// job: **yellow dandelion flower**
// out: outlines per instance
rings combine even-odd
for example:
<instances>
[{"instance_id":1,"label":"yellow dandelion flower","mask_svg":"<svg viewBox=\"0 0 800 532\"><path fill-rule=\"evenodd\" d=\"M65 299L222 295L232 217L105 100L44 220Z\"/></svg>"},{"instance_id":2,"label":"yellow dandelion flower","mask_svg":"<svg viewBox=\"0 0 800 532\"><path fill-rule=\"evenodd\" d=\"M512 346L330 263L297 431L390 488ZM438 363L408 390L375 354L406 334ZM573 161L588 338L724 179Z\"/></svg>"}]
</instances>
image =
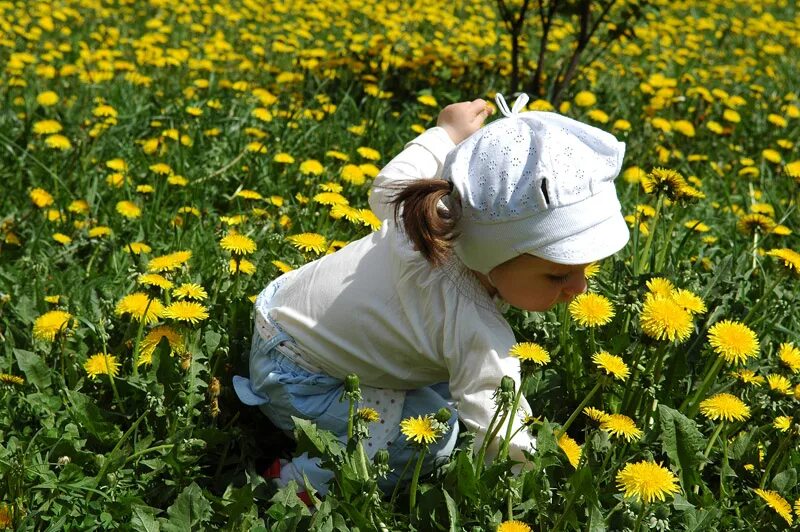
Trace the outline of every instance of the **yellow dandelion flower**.
<instances>
[{"instance_id":1,"label":"yellow dandelion flower","mask_svg":"<svg viewBox=\"0 0 800 532\"><path fill-rule=\"evenodd\" d=\"M127 253L132 253L136 255L143 253L148 253L152 251L150 246L142 242L133 242L123 247L123 251Z\"/></svg>"},{"instance_id":2,"label":"yellow dandelion flower","mask_svg":"<svg viewBox=\"0 0 800 532\"><path fill-rule=\"evenodd\" d=\"M47 107L52 106L58 103L59 99L58 94L53 91L45 91L38 94L36 98L36 102L40 105Z\"/></svg>"},{"instance_id":3,"label":"yellow dandelion flower","mask_svg":"<svg viewBox=\"0 0 800 532\"><path fill-rule=\"evenodd\" d=\"M156 286L163 289L167 290L172 288L173 284L171 281L161 275L153 273L145 273L147 274L142 274L136 279L139 284L150 286Z\"/></svg>"},{"instance_id":4,"label":"yellow dandelion flower","mask_svg":"<svg viewBox=\"0 0 800 532\"><path fill-rule=\"evenodd\" d=\"M332 206L330 214L332 218L337 220L343 218L349 222L353 223L357 223L361 221L361 214L359 209L347 205L337 204Z\"/></svg>"},{"instance_id":5,"label":"yellow dandelion flower","mask_svg":"<svg viewBox=\"0 0 800 532\"><path fill-rule=\"evenodd\" d=\"M682 289L678 289L673 293L672 297L674 301L691 315L699 314L703 314L707 311L707 307L701 298L689 290Z\"/></svg>"},{"instance_id":6,"label":"yellow dandelion flower","mask_svg":"<svg viewBox=\"0 0 800 532\"><path fill-rule=\"evenodd\" d=\"M342 185L332 182L326 182L319 185L321 190L325 192L341 193L343 189Z\"/></svg>"},{"instance_id":7,"label":"yellow dandelion flower","mask_svg":"<svg viewBox=\"0 0 800 532\"><path fill-rule=\"evenodd\" d=\"M209 317L207 308L199 303L188 301L180 301L171 304L164 309L163 316L175 320L188 322L194 324Z\"/></svg>"},{"instance_id":8,"label":"yellow dandelion flower","mask_svg":"<svg viewBox=\"0 0 800 532\"><path fill-rule=\"evenodd\" d=\"M120 366L115 356L99 353L88 358L84 364L84 368L90 378L95 380L98 375L108 375L113 378L118 375Z\"/></svg>"},{"instance_id":9,"label":"yellow dandelion flower","mask_svg":"<svg viewBox=\"0 0 800 532\"><path fill-rule=\"evenodd\" d=\"M194 283L183 283L172 291L173 296L179 299L185 299L204 300L208 298L208 295L206 291L201 285Z\"/></svg>"},{"instance_id":10,"label":"yellow dandelion flower","mask_svg":"<svg viewBox=\"0 0 800 532\"><path fill-rule=\"evenodd\" d=\"M106 226L97 226L88 230L87 234L89 238L100 238L110 236L112 232L111 228Z\"/></svg>"},{"instance_id":11,"label":"yellow dandelion flower","mask_svg":"<svg viewBox=\"0 0 800 532\"><path fill-rule=\"evenodd\" d=\"M613 305L609 299L599 294L591 293L585 293L577 296L569 305L569 311L572 317L581 325L587 327L593 327L608 324L614 315Z\"/></svg>"},{"instance_id":12,"label":"yellow dandelion flower","mask_svg":"<svg viewBox=\"0 0 800 532\"><path fill-rule=\"evenodd\" d=\"M790 368L793 374L800 372L800 348L795 347L791 342L788 343L783 343L780 345L778 354L779 358L783 364Z\"/></svg>"},{"instance_id":13,"label":"yellow dandelion flower","mask_svg":"<svg viewBox=\"0 0 800 532\"><path fill-rule=\"evenodd\" d=\"M793 519L791 506L788 501L781 496L778 492L770 490L758 489L754 489L754 492L765 501L767 505L771 508L783 518L784 518L789 525L793 525Z\"/></svg>"},{"instance_id":14,"label":"yellow dandelion flower","mask_svg":"<svg viewBox=\"0 0 800 532\"><path fill-rule=\"evenodd\" d=\"M164 163L156 163L148 167L153 172L159 175L169 175L173 174L173 170L168 164Z\"/></svg>"},{"instance_id":15,"label":"yellow dandelion flower","mask_svg":"<svg viewBox=\"0 0 800 532\"><path fill-rule=\"evenodd\" d=\"M309 175L321 175L324 171L324 167L319 161L312 159L306 160L301 163L299 169L302 174Z\"/></svg>"},{"instance_id":16,"label":"yellow dandelion flower","mask_svg":"<svg viewBox=\"0 0 800 532\"><path fill-rule=\"evenodd\" d=\"M379 421L380 417L379 413L375 409L367 407L362 407L357 410L357 416L362 420L369 423L373 423Z\"/></svg>"},{"instance_id":17,"label":"yellow dandelion flower","mask_svg":"<svg viewBox=\"0 0 800 532\"><path fill-rule=\"evenodd\" d=\"M654 195L665 194L668 198L673 200L681 198L684 190L688 185L684 177L676 171L671 169L656 167L652 171L641 178L641 183L645 193Z\"/></svg>"},{"instance_id":18,"label":"yellow dandelion flower","mask_svg":"<svg viewBox=\"0 0 800 532\"><path fill-rule=\"evenodd\" d=\"M783 264L788 271L800 276L800 253L788 248L782 248L780 249L773 249L766 252L767 255L775 257L783 261Z\"/></svg>"},{"instance_id":19,"label":"yellow dandelion flower","mask_svg":"<svg viewBox=\"0 0 800 532\"><path fill-rule=\"evenodd\" d=\"M290 265L282 261L277 260L273 260L272 263L275 267L279 269L282 273L286 273L293 270L294 268Z\"/></svg>"},{"instance_id":20,"label":"yellow dandelion flower","mask_svg":"<svg viewBox=\"0 0 800 532\"><path fill-rule=\"evenodd\" d=\"M760 385L766 382L766 380L763 376L757 375L754 371L747 369L741 369L733 373L734 376L741 381L746 384Z\"/></svg>"},{"instance_id":21,"label":"yellow dandelion flower","mask_svg":"<svg viewBox=\"0 0 800 532\"><path fill-rule=\"evenodd\" d=\"M594 421L601 423L610 417L611 415L599 409L592 407L586 407L582 412Z\"/></svg>"},{"instance_id":22,"label":"yellow dandelion flower","mask_svg":"<svg viewBox=\"0 0 800 532\"><path fill-rule=\"evenodd\" d=\"M498 525L496 532L531 532L531 527L523 522L515 520L511 520L509 521L505 521Z\"/></svg>"},{"instance_id":23,"label":"yellow dandelion flower","mask_svg":"<svg viewBox=\"0 0 800 532\"><path fill-rule=\"evenodd\" d=\"M177 270L186 263L192 256L192 251L184 250L153 258L148 263L148 271L155 272L167 272Z\"/></svg>"},{"instance_id":24,"label":"yellow dandelion flower","mask_svg":"<svg viewBox=\"0 0 800 532\"><path fill-rule=\"evenodd\" d=\"M437 100L432 95L424 94L417 97L417 101L423 105L431 107L438 107Z\"/></svg>"},{"instance_id":25,"label":"yellow dandelion flower","mask_svg":"<svg viewBox=\"0 0 800 532\"><path fill-rule=\"evenodd\" d=\"M10 385L14 385L21 386L25 383L24 378L12 374L0 373L0 383ZM2 524L1 520L0 524Z\"/></svg>"},{"instance_id":26,"label":"yellow dandelion flower","mask_svg":"<svg viewBox=\"0 0 800 532\"><path fill-rule=\"evenodd\" d=\"M402 434L409 440L421 445L427 445L436 441L440 434L436 426L436 422L432 416L420 416L418 417L410 417L401 421L400 425Z\"/></svg>"},{"instance_id":27,"label":"yellow dandelion flower","mask_svg":"<svg viewBox=\"0 0 800 532\"><path fill-rule=\"evenodd\" d=\"M650 503L656 500L664 501L666 496L680 492L676 476L668 469L656 463L643 460L637 463L629 463L617 474L616 479L619 488L623 491L626 498L632 497L646 503Z\"/></svg>"},{"instance_id":28,"label":"yellow dandelion flower","mask_svg":"<svg viewBox=\"0 0 800 532\"><path fill-rule=\"evenodd\" d=\"M34 123L33 128L33 132L39 135L43 135L59 133L63 128L59 122L55 120L42 120Z\"/></svg>"},{"instance_id":29,"label":"yellow dandelion flower","mask_svg":"<svg viewBox=\"0 0 800 532\"><path fill-rule=\"evenodd\" d=\"M54 240L59 243L63 245L67 245L71 243L72 242L72 238L67 235L64 234L59 232L56 232L51 235Z\"/></svg>"},{"instance_id":30,"label":"yellow dandelion flower","mask_svg":"<svg viewBox=\"0 0 800 532\"><path fill-rule=\"evenodd\" d=\"M676 341L680 343L688 339L693 329L692 315L670 298L654 297L646 298L640 318L640 324L644 333L648 336L657 340L663 340Z\"/></svg>"},{"instance_id":31,"label":"yellow dandelion flower","mask_svg":"<svg viewBox=\"0 0 800 532\"><path fill-rule=\"evenodd\" d=\"M350 157L346 154L340 151L334 150L330 150L325 153L325 154L328 158L329 157L343 161L348 161Z\"/></svg>"},{"instance_id":32,"label":"yellow dandelion flower","mask_svg":"<svg viewBox=\"0 0 800 532\"><path fill-rule=\"evenodd\" d=\"M767 375L766 379L768 385L771 390L784 395L792 395L792 386L791 382L787 377L780 375L772 374L774 375Z\"/></svg>"},{"instance_id":33,"label":"yellow dandelion flower","mask_svg":"<svg viewBox=\"0 0 800 532\"><path fill-rule=\"evenodd\" d=\"M231 258L229 262L229 272L233 274L240 273L247 275L251 275L255 273L256 269L255 264L250 261L246 259L242 258L238 260Z\"/></svg>"},{"instance_id":34,"label":"yellow dandelion flower","mask_svg":"<svg viewBox=\"0 0 800 532\"><path fill-rule=\"evenodd\" d=\"M658 277L647 280L646 285L651 294L660 297L665 297L669 298L672 297L675 290L673 283L667 279Z\"/></svg>"},{"instance_id":35,"label":"yellow dandelion flower","mask_svg":"<svg viewBox=\"0 0 800 532\"><path fill-rule=\"evenodd\" d=\"M334 192L322 192L315 195L312 199L316 202L321 204L330 206L339 205L348 205L349 201L345 197L338 193Z\"/></svg>"},{"instance_id":36,"label":"yellow dandelion flower","mask_svg":"<svg viewBox=\"0 0 800 532\"><path fill-rule=\"evenodd\" d=\"M185 351L185 343L182 336L170 326L162 325L154 328L145 335L140 344L138 360L137 365L152 364L152 356L162 339L166 339L170 349L170 356L181 354Z\"/></svg>"},{"instance_id":37,"label":"yellow dandelion flower","mask_svg":"<svg viewBox=\"0 0 800 532\"><path fill-rule=\"evenodd\" d=\"M141 208L134 203L130 201L121 201L116 204L116 211L120 214L126 218L131 219L135 219L140 217L142 212Z\"/></svg>"},{"instance_id":38,"label":"yellow dandelion flower","mask_svg":"<svg viewBox=\"0 0 800 532\"><path fill-rule=\"evenodd\" d=\"M564 452L572 466L577 469L578 465L579 465L582 451L581 446L577 444L577 442L565 433L560 436L558 440L558 445Z\"/></svg>"},{"instance_id":39,"label":"yellow dandelion flower","mask_svg":"<svg viewBox=\"0 0 800 532\"><path fill-rule=\"evenodd\" d=\"M56 336L68 328L70 321L73 317L70 313L58 310L54 310L41 315L35 319L32 333L34 338L51 342L55 341Z\"/></svg>"},{"instance_id":40,"label":"yellow dandelion flower","mask_svg":"<svg viewBox=\"0 0 800 532\"><path fill-rule=\"evenodd\" d=\"M365 163L358 165L359 169L363 172L365 176L372 178L376 177L380 172L380 168L371 163Z\"/></svg>"},{"instance_id":41,"label":"yellow dandelion flower","mask_svg":"<svg viewBox=\"0 0 800 532\"><path fill-rule=\"evenodd\" d=\"M41 188L33 188L29 193L29 197L36 207L41 208L45 208L53 204L54 202L53 196L48 192Z\"/></svg>"},{"instance_id":42,"label":"yellow dandelion flower","mask_svg":"<svg viewBox=\"0 0 800 532\"><path fill-rule=\"evenodd\" d=\"M736 397L727 393L719 393L705 400L700 403L700 411L708 418L713 420L738 421L743 421L749 418L750 414L750 409L746 404Z\"/></svg>"},{"instance_id":43,"label":"yellow dandelion flower","mask_svg":"<svg viewBox=\"0 0 800 532\"><path fill-rule=\"evenodd\" d=\"M366 147L360 147L355 151L362 157L368 160L374 160L372 161L379 160L381 157L380 152L372 148Z\"/></svg>"},{"instance_id":44,"label":"yellow dandelion flower","mask_svg":"<svg viewBox=\"0 0 800 532\"><path fill-rule=\"evenodd\" d=\"M737 223L737 229L742 233L748 235L752 235L757 232L764 234L768 234L773 231L776 225L775 221L768 216L758 213L749 213L740 217Z\"/></svg>"},{"instance_id":45,"label":"yellow dandelion flower","mask_svg":"<svg viewBox=\"0 0 800 532\"><path fill-rule=\"evenodd\" d=\"M793 419L791 416L777 416L773 421L773 426L777 429L782 432L787 432L790 430Z\"/></svg>"},{"instance_id":46,"label":"yellow dandelion flower","mask_svg":"<svg viewBox=\"0 0 800 532\"><path fill-rule=\"evenodd\" d=\"M752 330L742 323L729 320L724 320L717 323L710 328L708 334L709 342L715 352L729 363L736 364L743 363L748 359L757 356L759 349L759 342L757 336Z\"/></svg>"},{"instance_id":47,"label":"yellow dandelion flower","mask_svg":"<svg viewBox=\"0 0 800 532\"><path fill-rule=\"evenodd\" d=\"M360 220L362 224L369 228L373 231L379 230L382 224L382 222L374 213L371 209L359 209Z\"/></svg>"},{"instance_id":48,"label":"yellow dandelion flower","mask_svg":"<svg viewBox=\"0 0 800 532\"><path fill-rule=\"evenodd\" d=\"M106 161L105 166L110 169L115 171L124 172L128 170L128 166L124 159L117 158Z\"/></svg>"},{"instance_id":49,"label":"yellow dandelion flower","mask_svg":"<svg viewBox=\"0 0 800 532\"><path fill-rule=\"evenodd\" d=\"M341 168L340 175L342 180L348 183L355 185L361 185L365 183L366 177L363 171L356 165L348 164Z\"/></svg>"},{"instance_id":50,"label":"yellow dandelion flower","mask_svg":"<svg viewBox=\"0 0 800 532\"><path fill-rule=\"evenodd\" d=\"M596 96L592 92L584 90L577 93L574 98L574 102L577 106L582 107L590 107L596 104L597 100Z\"/></svg>"},{"instance_id":51,"label":"yellow dandelion flower","mask_svg":"<svg viewBox=\"0 0 800 532\"><path fill-rule=\"evenodd\" d=\"M620 414L611 414L600 422L600 428L608 432L612 435L622 438L629 442L634 440L638 440L644 434L641 430L637 428L635 423L630 417Z\"/></svg>"},{"instance_id":52,"label":"yellow dandelion flower","mask_svg":"<svg viewBox=\"0 0 800 532\"><path fill-rule=\"evenodd\" d=\"M296 162L293 156L285 152L282 152L277 154L273 157L273 161L278 163L285 164L290 164Z\"/></svg>"},{"instance_id":53,"label":"yellow dandelion flower","mask_svg":"<svg viewBox=\"0 0 800 532\"><path fill-rule=\"evenodd\" d=\"M325 237L316 233L300 233L302 234L291 235L286 238L289 242L302 251L307 252L322 253L326 250L327 244Z\"/></svg>"},{"instance_id":54,"label":"yellow dandelion flower","mask_svg":"<svg viewBox=\"0 0 800 532\"><path fill-rule=\"evenodd\" d=\"M147 294L140 292L135 292L124 297L118 302L115 308L116 315L130 314L133 319L140 321L144 318L146 323L152 323L157 321L163 314L164 307L160 301L156 299L150 299Z\"/></svg>"},{"instance_id":55,"label":"yellow dandelion flower","mask_svg":"<svg viewBox=\"0 0 800 532\"><path fill-rule=\"evenodd\" d=\"M225 250L229 251L234 254L241 256L250 254L256 251L257 247L255 242L247 236L236 233L230 233L221 239L220 246Z\"/></svg>"},{"instance_id":56,"label":"yellow dandelion flower","mask_svg":"<svg viewBox=\"0 0 800 532\"><path fill-rule=\"evenodd\" d=\"M256 200L262 200L263 196L256 191L244 189L236 192L235 197L241 197L245 199Z\"/></svg>"},{"instance_id":57,"label":"yellow dandelion flower","mask_svg":"<svg viewBox=\"0 0 800 532\"><path fill-rule=\"evenodd\" d=\"M509 352L509 355L517 358L521 361L529 361L536 364L541 365L548 363L551 359L549 354L543 347L538 344L530 342L524 342L513 345Z\"/></svg>"},{"instance_id":58,"label":"yellow dandelion flower","mask_svg":"<svg viewBox=\"0 0 800 532\"><path fill-rule=\"evenodd\" d=\"M621 357L611 354L606 351L601 351L592 355L592 360L597 366L608 374L619 380L625 380L628 376L630 372L629 368L625 363Z\"/></svg>"}]
</instances>

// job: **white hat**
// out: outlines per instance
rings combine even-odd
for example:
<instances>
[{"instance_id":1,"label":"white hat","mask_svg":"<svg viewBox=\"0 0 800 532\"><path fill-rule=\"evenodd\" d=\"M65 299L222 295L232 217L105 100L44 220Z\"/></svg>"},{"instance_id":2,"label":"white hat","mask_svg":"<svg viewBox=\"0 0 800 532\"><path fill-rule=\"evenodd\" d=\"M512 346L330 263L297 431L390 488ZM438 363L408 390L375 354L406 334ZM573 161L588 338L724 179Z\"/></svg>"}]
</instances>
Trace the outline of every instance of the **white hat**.
<instances>
[{"instance_id":1,"label":"white hat","mask_svg":"<svg viewBox=\"0 0 800 532\"><path fill-rule=\"evenodd\" d=\"M620 172L625 146L612 135L599 129L555 113L545 112L519 112L529 99L522 93L510 111L502 95L497 94L496 101L504 116L480 129L451 151L444 164L442 178L453 182L452 200L460 201L461 213L456 226L455 252L467 267L485 274L498 265L521 254L529 254L562 264L586 264L609 256L623 248L629 238L629 231L622 215L613 181Z\"/></svg>"}]
</instances>

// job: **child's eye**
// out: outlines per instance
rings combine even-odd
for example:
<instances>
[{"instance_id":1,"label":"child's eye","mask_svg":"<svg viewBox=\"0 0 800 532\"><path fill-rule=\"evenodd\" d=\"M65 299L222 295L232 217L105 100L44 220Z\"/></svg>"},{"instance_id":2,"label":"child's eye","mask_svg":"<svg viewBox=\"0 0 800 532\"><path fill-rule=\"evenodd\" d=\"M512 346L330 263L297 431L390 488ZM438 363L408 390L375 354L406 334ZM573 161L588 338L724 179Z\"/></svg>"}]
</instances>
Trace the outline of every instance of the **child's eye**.
<instances>
[{"instance_id":1,"label":"child's eye","mask_svg":"<svg viewBox=\"0 0 800 532\"><path fill-rule=\"evenodd\" d=\"M550 280L558 284L564 284L568 281L569 277L569 275L549 275Z\"/></svg>"}]
</instances>

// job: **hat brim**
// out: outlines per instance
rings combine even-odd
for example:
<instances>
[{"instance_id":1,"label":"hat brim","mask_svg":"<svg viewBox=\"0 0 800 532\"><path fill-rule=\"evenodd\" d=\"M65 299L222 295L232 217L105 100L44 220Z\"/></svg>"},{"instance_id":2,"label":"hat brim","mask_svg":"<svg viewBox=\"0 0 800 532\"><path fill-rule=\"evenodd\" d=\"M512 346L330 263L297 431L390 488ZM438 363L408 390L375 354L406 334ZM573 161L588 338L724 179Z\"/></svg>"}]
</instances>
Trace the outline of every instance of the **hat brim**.
<instances>
[{"instance_id":1,"label":"hat brim","mask_svg":"<svg viewBox=\"0 0 800 532\"><path fill-rule=\"evenodd\" d=\"M620 251L627 243L630 237L630 232L622 215L618 213L602 222L583 231L562 239L554 243L527 252L530 254L559 264L572 265L588 264L608 257Z\"/></svg>"}]
</instances>

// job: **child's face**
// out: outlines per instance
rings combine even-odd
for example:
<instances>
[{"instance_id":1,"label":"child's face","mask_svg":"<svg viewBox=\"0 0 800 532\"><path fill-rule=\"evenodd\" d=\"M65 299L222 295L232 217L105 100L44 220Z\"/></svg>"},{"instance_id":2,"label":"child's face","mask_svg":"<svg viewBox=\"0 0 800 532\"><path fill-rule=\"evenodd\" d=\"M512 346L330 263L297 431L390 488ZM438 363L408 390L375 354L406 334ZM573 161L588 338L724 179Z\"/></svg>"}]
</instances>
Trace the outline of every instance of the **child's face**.
<instances>
[{"instance_id":1,"label":"child's face","mask_svg":"<svg viewBox=\"0 0 800 532\"><path fill-rule=\"evenodd\" d=\"M587 287L584 271L587 265L563 265L529 255L521 255L493 268L490 273L490 277L500 296L513 306L527 311L545 311L560 302L565 302L586 291Z\"/></svg>"}]
</instances>

